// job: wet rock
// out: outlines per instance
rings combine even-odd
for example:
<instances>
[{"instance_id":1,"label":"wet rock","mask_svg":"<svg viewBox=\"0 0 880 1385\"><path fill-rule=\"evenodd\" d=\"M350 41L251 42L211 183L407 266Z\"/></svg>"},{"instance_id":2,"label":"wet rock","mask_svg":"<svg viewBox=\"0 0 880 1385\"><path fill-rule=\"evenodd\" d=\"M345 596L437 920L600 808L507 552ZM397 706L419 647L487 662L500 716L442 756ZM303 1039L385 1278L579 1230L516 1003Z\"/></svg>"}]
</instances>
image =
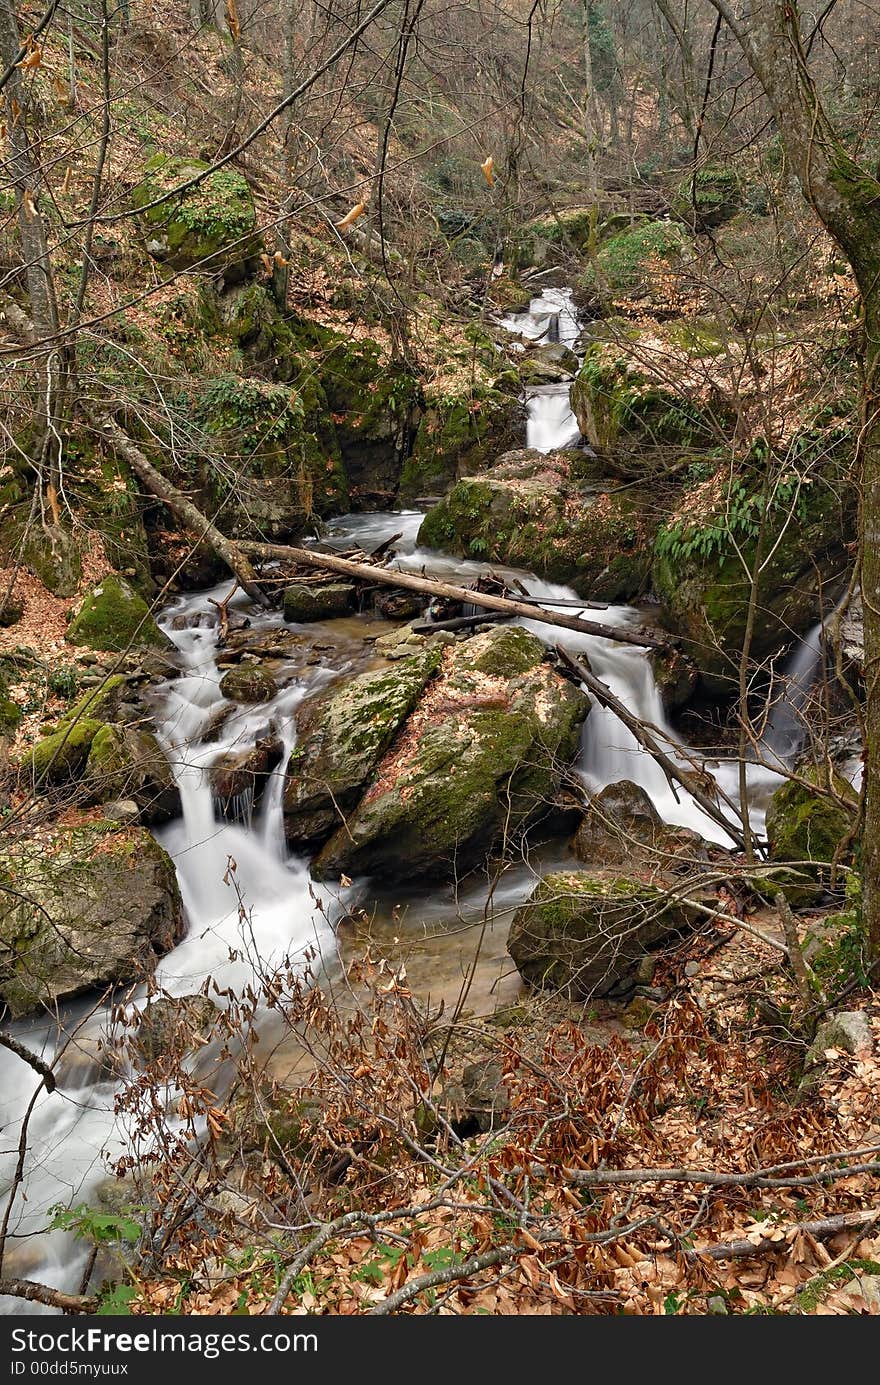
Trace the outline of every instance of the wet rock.
<instances>
[{"instance_id":1,"label":"wet rock","mask_svg":"<svg viewBox=\"0 0 880 1385\"><path fill-rule=\"evenodd\" d=\"M423 645L403 658L393 668L367 672L319 695L302 708L298 721L298 741L288 763L284 797L285 830L291 847L303 847L322 842L339 823L340 814L350 810L425 686L440 665L440 651Z\"/></svg>"},{"instance_id":2,"label":"wet rock","mask_svg":"<svg viewBox=\"0 0 880 1385\"><path fill-rule=\"evenodd\" d=\"M577 356L571 350L559 343L547 343L532 350L520 365L520 374L524 384L533 386L545 384L562 383L573 379L579 368Z\"/></svg>"},{"instance_id":3,"label":"wet rock","mask_svg":"<svg viewBox=\"0 0 880 1385\"><path fill-rule=\"evenodd\" d=\"M159 958L178 942L184 930L184 914L174 867L169 857L145 828L118 830L99 824L72 829L58 829L44 839L9 841L0 855L0 880L7 888L0 893L0 996L15 1018L95 987L139 980L150 974Z\"/></svg>"},{"instance_id":4,"label":"wet rock","mask_svg":"<svg viewBox=\"0 0 880 1385\"><path fill-rule=\"evenodd\" d=\"M544 454L526 449L503 456L495 466L479 476L460 479L446 498L426 514L417 541L426 547L526 568L550 580L569 584L586 597L611 601L630 599L645 589L649 578L650 550L657 522L655 501L630 487L614 489L587 479L596 464L586 453L573 451Z\"/></svg>"},{"instance_id":5,"label":"wet rock","mask_svg":"<svg viewBox=\"0 0 880 1385\"><path fill-rule=\"evenodd\" d=\"M229 669L220 681L220 690L224 696L231 701L246 704L268 702L277 694L278 689L274 676L263 664L247 662L239 664Z\"/></svg>"},{"instance_id":6,"label":"wet rock","mask_svg":"<svg viewBox=\"0 0 880 1385\"><path fill-rule=\"evenodd\" d=\"M145 1062L152 1063L160 1059L180 1059L207 1042L216 1025L220 1012L218 1006L203 994L179 997L159 997L142 1010L134 1041L138 1052Z\"/></svg>"},{"instance_id":7,"label":"wet rock","mask_svg":"<svg viewBox=\"0 0 880 1385\"><path fill-rule=\"evenodd\" d=\"M536 637L517 627L494 627L445 652L441 674L424 693L397 742L377 765L363 798L321 852L313 868L319 878L367 874L399 879L403 875L449 876L474 864L502 838L508 839L545 814L577 749L579 727L590 707L582 692L556 674L544 660L545 646Z\"/></svg>"},{"instance_id":8,"label":"wet rock","mask_svg":"<svg viewBox=\"0 0 880 1385\"><path fill-rule=\"evenodd\" d=\"M684 904L670 903L660 888L608 872L559 872L543 877L530 900L514 915L507 948L524 980L534 988L561 992L574 1000L609 994L631 984L646 950L688 929L696 914Z\"/></svg>"},{"instance_id":9,"label":"wet rock","mask_svg":"<svg viewBox=\"0 0 880 1385\"><path fill-rule=\"evenodd\" d=\"M663 622L680 637L683 648L700 670L702 690L713 696L734 695L738 689L739 663L745 636L757 539L755 526L731 534L723 508L734 500L742 508L748 504L748 485L760 491L760 479L740 478L733 498L728 495L724 478L720 479L721 499L711 503L695 498L691 506L700 516L698 524L690 525L687 505L680 503L681 516L658 533L652 570L653 586L663 604ZM852 562L847 546L854 533L853 497L843 476L817 474L793 515L786 504L773 507L769 515L757 595L760 616L751 635L750 658L755 664L779 653L805 634L846 585ZM706 549L698 541L703 532L716 535ZM762 503L756 493L751 498L758 507Z\"/></svg>"},{"instance_id":10,"label":"wet rock","mask_svg":"<svg viewBox=\"0 0 880 1385\"><path fill-rule=\"evenodd\" d=\"M621 780L606 787L591 798L572 845L578 858L595 867L624 865L638 854L643 861L654 855L664 830L664 823L645 790L631 781Z\"/></svg>"},{"instance_id":11,"label":"wet rock","mask_svg":"<svg viewBox=\"0 0 880 1385\"><path fill-rule=\"evenodd\" d=\"M672 644L667 644L650 651L648 656L665 710L669 712L679 710L689 702L695 693L699 678L699 671L693 660Z\"/></svg>"},{"instance_id":12,"label":"wet rock","mask_svg":"<svg viewBox=\"0 0 880 1385\"><path fill-rule=\"evenodd\" d=\"M806 784L789 781L776 790L771 799L766 815L766 830L771 860L782 862L813 862L829 864L834 860L837 849L854 826L857 809L857 795L846 780L836 774L832 785L837 801L826 794L814 791ZM804 770L800 776L819 785L821 781L815 770Z\"/></svg>"},{"instance_id":13,"label":"wet rock","mask_svg":"<svg viewBox=\"0 0 880 1385\"><path fill-rule=\"evenodd\" d=\"M284 590L283 609L284 619L292 623L304 623L327 620L349 615L355 606L357 590L354 584L342 582L333 582L319 585L294 584Z\"/></svg>"},{"instance_id":14,"label":"wet rock","mask_svg":"<svg viewBox=\"0 0 880 1385\"><path fill-rule=\"evenodd\" d=\"M270 774L280 763L283 752L282 742L275 736L260 737L253 746L223 752L212 764L209 773L212 792L223 816L234 816L236 803L245 800L252 804L257 801Z\"/></svg>"},{"instance_id":15,"label":"wet rock","mask_svg":"<svg viewBox=\"0 0 880 1385\"><path fill-rule=\"evenodd\" d=\"M86 645L95 650L120 652L130 647L152 647L162 650L174 651L174 644L159 628L152 616L144 599L136 593L126 580L117 574L109 574L87 594L70 622L65 637L72 645Z\"/></svg>"},{"instance_id":16,"label":"wet rock","mask_svg":"<svg viewBox=\"0 0 880 1385\"><path fill-rule=\"evenodd\" d=\"M707 843L698 833L686 828L664 823L645 790L630 781L622 780L608 786L591 798L572 843L573 852L587 864L598 868L627 867L649 872L652 878L672 882L679 873L691 875L709 862ZM714 898L715 890L711 888L705 898Z\"/></svg>"},{"instance_id":17,"label":"wet rock","mask_svg":"<svg viewBox=\"0 0 880 1385\"><path fill-rule=\"evenodd\" d=\"M401 590L397 591L391 589L375 593L374 599L374 608L379 616L389 620L404 621L419 617L427 601L416 593Z\"/></svg>"},{"instance_id":18,"label":"wet rock","mask_svg":"<svg viewBox=\"0 0 880 1385\"><path fill-rule=\"evenodd\" d=\"M84 787L91 801L97 803L113 800L130 800L135 803L142 822L151 825L167 822L181 814L180 793L167 757L155 736L144 728L133 725L104 725L95 736L90 748L84 776Z\"/></svg>"}]
</instances>

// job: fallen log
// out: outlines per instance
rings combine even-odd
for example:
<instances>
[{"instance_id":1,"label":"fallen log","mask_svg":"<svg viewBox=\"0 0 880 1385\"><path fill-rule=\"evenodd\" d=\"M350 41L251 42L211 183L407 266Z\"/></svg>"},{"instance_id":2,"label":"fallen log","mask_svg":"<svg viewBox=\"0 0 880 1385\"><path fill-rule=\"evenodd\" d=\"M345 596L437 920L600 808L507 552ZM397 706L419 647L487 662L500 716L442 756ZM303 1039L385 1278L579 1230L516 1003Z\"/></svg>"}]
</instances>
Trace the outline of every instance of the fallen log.
<instances>
[{"instance_id":1,"label":"fallen log","mask_svg":"<svg viewBox=\"0 0 880 1385\"><path fill-rule=\"evenodd\" d=\"M844 1230L863 1228L867 1230L880 1216L880 1209L872 1208L811 1221L779 1226L756 1243L748 1239L738 1239L730 1242L713 1244L705 1247L684 1250L685 1257L692 1261L701 1258L708 1258L714 1261L741 1258L749 1258L770 1252L778 1252L790 1249L793 1239L798 1235L807 1235L816 1239L821 1239L838 1234ZM782 1239L777 1238L780 1230L785 1234Z\"/></svg>"},{"instance_id":2,"label":"fallen log","mask_svg":"<svg viewBox=\"0 0 880 1385\"><path fill-rule=\"evenodd\" d=\"M613 712L627 728L638 742L662 768L668 779L678 782L710 818L720 826L741 849L745 849L743 834L729 820L717 804L696 782L696 772L683 769L663 749L642 721L627 708L605 683L595 677L584 663L574 658L562 646L557 646L556 651L564 666L572 671L600 704ZM736 805L716 786L715 790L735 813Z\"/></svg>"},{"instance_id":3,"label":"fallen log","mask_svg":"<svg viewBox=\"0 0 880 1385\"><path fill-rule=\"evenodd\" d=\"M602 624L559 612L550 612L521 600L516 600L449 584L438 579L429 578L399 570L355 562L333 555L290 546L248 542L241 542L242 551L265 558L283 558L363 580L440 597L590 635L640 647L663 648L667 642L643 631L635 632Z\"/></svg>"},{"instance_id":4,"label":"fallen log","mask_svg":"<svg viewBox=\"0 0 880 1385\"><path fill-rule=\"evenodd\" d=\"M422 621L412 624L412 631L417 634L429 634L441 631L452 631L471 628L484 624L506 620L511 618L502 613L484 611L478 614L435 621Z\"/></svg>"},{"instance_id":5,"label":"fallen log","mask_svg":"<svg viewBox=\"0 0 880 1385\"><path fill-rule=\"evenodd\" d=\"M228 538L184 495L171 484L149 461L140 449L109 414L94 409L89 411L90 420L151 493L166 504L186 528L206 543L229 568L246 594L259 605L266 605L266 597L259 587L253 567L240 546Z\"/></svg>"}]
</instances>

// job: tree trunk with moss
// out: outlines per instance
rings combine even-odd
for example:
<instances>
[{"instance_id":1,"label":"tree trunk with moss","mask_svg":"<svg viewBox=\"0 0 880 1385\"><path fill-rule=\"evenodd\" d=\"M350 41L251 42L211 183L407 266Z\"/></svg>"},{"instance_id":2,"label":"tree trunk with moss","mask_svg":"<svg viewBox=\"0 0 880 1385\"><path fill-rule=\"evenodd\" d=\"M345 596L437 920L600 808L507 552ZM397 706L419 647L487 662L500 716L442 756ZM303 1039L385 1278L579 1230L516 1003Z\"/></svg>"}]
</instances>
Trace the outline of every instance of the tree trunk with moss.
<instances>
[{"instance_id":1,"label":"tree trunk with moss","mask_svg":"<svg viewBox=\"0 0 880 1385\"><path fill-rule=\"evenodd\" d=\"M808 202L849 260L863 300L864 348L863 418L857 460L861 491L860 564L864 611L866 704L865 804L862 858L865 921L872 958L880 958L880 651L880 394L877 375L880 368L880 184L873 170L853 159L827 114L810 69L808 47L803 38L797 5L788 0L753 0L745 14L724 0L711 0L735 36L770 104L785 152Z\"/></svg>"}]
</instances>

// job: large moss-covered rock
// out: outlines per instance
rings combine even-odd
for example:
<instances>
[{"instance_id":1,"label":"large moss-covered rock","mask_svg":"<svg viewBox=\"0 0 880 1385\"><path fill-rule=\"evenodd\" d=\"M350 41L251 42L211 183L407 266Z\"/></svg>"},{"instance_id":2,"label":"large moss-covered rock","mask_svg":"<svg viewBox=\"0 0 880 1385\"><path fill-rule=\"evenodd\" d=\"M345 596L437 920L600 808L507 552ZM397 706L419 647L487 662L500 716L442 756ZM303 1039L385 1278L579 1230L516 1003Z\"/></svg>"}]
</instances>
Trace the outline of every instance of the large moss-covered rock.
<instances>
[{"instance_id":1,"label":"large moss-covered rock","mask_svg":"<svg viewBox=\"0 0 880 1385\"><path fill-rule=\"evenodd\" d=\"M650 547L657 523L653 501L632 488L612 489L582 477L594 465L586 454L574 452L553 454L524 450L504 455L496 466L479 477L461 479L444 499L427 513L417 539L422 546L526 568L551 580L570 584L582 595L600 600L626 600L646 589L650 570Z\"/></svg>"},{"instance_id":2,"label":"large moss-covered rock","mask_svg":"<svg viewBox=\"0 0 880 1385\"><path fill-rule=\"evenodd\" d=\"M712 446L717 440L717 428L727 415L721 399L697 400L671 388L664 378L664 368L655 373L646 368L651 352L637 359L614 344L596 340L589 345L571 391L571 404L583 436L605 459L608 466L623 476L650 475L657 465L668 464L669 450Z\"/></svg>"},{"instance_id":3,"label":"large moss-covered rock","mask_svg":"<svg viewBox=\"0 0 880 1385\"><path fill-rule=\"evenodd\" d=\"M153 734L141 727L121 725L103 725L93 738L85 769L84 787L92 802L101 803L117 799L131 799L140 811L140 821L146 824L156 824L168 821L181 813L180 793L167 757Z\"/></svg>"},{"instance_id":4,"label":"large moss-covered rock","mask_svg":"<svg viewBox=\"0 0 880 1385\"><path fill-rule=\"evenodd\" d=\"M103 723L93 718L83 716L42 738L24 758L21 767L25 776L36 784L61 784L78 778L85 768L94 739L102 729Z\"/></svg>"},{"instance_id":5,"label":"large moss-covered rock","mask_svg":"<svg viewBox=\"0 0 880 1385\"><path fill-rule=\"evenodd\" d=\"M122 576L112 573L104 577L85 597L68 625L66 637L69 643L103 651L120 652L130 648L147 647L174 650L173 642L159 629L146 603Z\"/></svg>"},{"instance_id":6,"label":"large moss-covered rock","mask_svg":"<svg viewBox=\"0 0 880 1385\"><path fill-rule=\"evenodd\" d=\"M221 273L228 282L239 280L255 270L262 243L256 229L256 210L250 189L243 175L230 167L217 170L189 191L171 197L157 206L148 205L208 169L209 165L199 160L156 155L146 163L144 179L132 191L132 204L138 211L148 250L158 260L177 270L198 266L208 272Z\"/></svg>"},{"instance_id":7,"label":"large moss-covered rock","mask_svg":"<svg viewBox=\"0 0 880 1385\"><path fill-rule=\"evenodd\" d=\"M387 508L397 494L404 458L410 453L420 415L421 387L415 376L401 363L384 358L377 343L367 340L355 342L334 333L332 339L325 338L319 357L319 374L335 424L337 438L348 478L352 505L356 509Z\"/></svg>"},{"instance_id":8,"label":"large moss-covered rock","mask_svg":"<svg viewBox=\"0 0 880 1385\"><path fill-rule=\"evenodd\" d=\"M17 1017L92 988L139 980L152 972L158 959L181 938L185 919L172 860L146 829L110 830L103 824L55 832L49 840L8 842L0 859L0 943L0 998Z\"/></svg>"},{"instance_id":9,"label":"large moss-covered rock","mask_svg":"<svg viewBox=\"0 0 880 1385\"><path fill-rule=\"evenodd\" d=\"M580 292L591 300L603 301L609 299L623 304L655 296L668 298L669 277L679 271L688 251L688 238L680 225L670 221L643 221L605 238L593 261L586 266L579 284Z\"/></svg>"},{"instance_id":10,"label":"large moss-covered rock","mask_svg":"<svg viewBox=\"0 0 880 1385\"><path fill-rule=\"evenodd\" d=\"M202 504L209 513L222 512L224 530L238 537L280 540L299 533L315 517L340 513L348 509L348 484L327 399L311 361L296 357L286 359L287 384L228 375L215 377L197 391L193 401L194 418L205 432L207 447L216 449L224 464L220 467L207 462L198 469L194 479Z\"/></svg>"},{"instance_id":11,"label":"large moss-covered rock","mask_svg":"<svg viewBox=\"0 0 880 1385\"><path fill-rule=\"evenodd\" d=\"M652 571L654 589L663 603L665 623L681 637L684 649L700 670L703 688L713 695L734 694L749 611L750 573L754 568L762 502L759 476L748 472L730 482L726 477L706 484L709 501L691 493L679 505L680 516L658 532ZM750 648L752 662L775 655L805 633L833 603L846 583L852 560L847 546L854 535L854 497L845 476L817 474L797 494L770 506L758 583L757 612ZM700 513L699 524L690 517Z\"/></svg>"},{"instance_id":12,"label":"large moss-covered rock","mask_svg":"<svg viewBox=\"0 0 880 1385\"><path fill-rule=\"evenodd\" d=\"M559 676L544 659L545 648L539 639L518 627L493 628L445 652L441 674L426 690L395 743L378 765L360 802L323 849L313 868L320 879L365 873L399 879L415 875L450 876L475 864L485 853L549 811L567 765L576 754L580 726L590 705L581 691Z\"/></svg>"},{"instance_id":13,"label":"large moss-covered rock","mask_svg":"<svg viewBox=\"0 0 880 1385\"><path fill-rule=\"evenodd\" d=\"M690 926L692 912L685 904L669 903L661 888L611 873L593 872L557 872L542 878L530 900L517 911L512 922L507 948L524 980L535 988L559 991L576 1000L606 994L623 984L649 948Z\"/></svg>"},{"instance_id":14,"label":"large moss-covered rock","mask_svg":"<svg viewBox=\"0 0 880 1385\"><path fill-rule=\"evenodd\" d=\"M555 255L557 264L560 250L576 256L586 252L591 237L594 233L597 219L595 206L562 209L532 219L524 224L516 239L516 260L519 268L536 267L544 265L550 255Z\"/></svg>"},{"instance_id":15,"label":"large moss-covered rock","mask_svg":"<svg viewBox=\"0 0 880 1385\"><path fill-rule=\"evenodd\" d=\"M510 382L504 381L504 388L476 385L441 394L427 391L424 412L419 426L411 456L404 463L399 492L403 498L444 493L459 476L477 474L504 448L515 446L523 428L524 414L520 401L518 377L514 374Z\"/></svg>"},{"instance_id":16,"label":"large moss-covered rock","mask_svg":"<svg viewBox=\"0 0 880 1385\"><path fill-rule=\"evenodd\" d=\"M819 785L820 779L814 770L808 770L802 776L808 783L789 781L776 790L772 797L766 813L766 830L771 860L783 862L812 862L829 864L854 827L858 805L856 795L850 784L837 774L833 781L834 798L811 788L811 784Z\"/></svg>"},{"instance_id":17,"label":"large moss-covered rock","mask_svg":"<svg viewBox=\"0 0 880 1385\"><path fill-rule=\"evenodd\" d=\"M303 707L298 718L298 741L289 759L284 796L285 829L290 846L301 848L322 842L339 823L340 813L347 813L354 805L375 768L440 663L440 649L425 646L387 668L370 671L321 694Z\"/></svg>"}]
</instances>

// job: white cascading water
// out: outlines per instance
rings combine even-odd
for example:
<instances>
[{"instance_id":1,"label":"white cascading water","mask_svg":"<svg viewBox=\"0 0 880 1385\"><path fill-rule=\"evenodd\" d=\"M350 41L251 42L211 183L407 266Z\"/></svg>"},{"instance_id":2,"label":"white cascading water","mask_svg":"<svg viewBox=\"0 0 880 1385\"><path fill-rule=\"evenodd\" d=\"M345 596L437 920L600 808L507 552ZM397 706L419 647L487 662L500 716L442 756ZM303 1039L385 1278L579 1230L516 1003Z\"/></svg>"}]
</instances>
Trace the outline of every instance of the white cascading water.
<instances>
[{"instance_id":1,"label":"white cascading water","mask_svg":"<svg viewBox=\"0 0 880 1385\"><path fill-rule=\"evenodd\" d=\"M557 343L571 350L575 348L581 328L571 289L547 287L539 297L532 299L527 313L512 314L502 319L501 324L514 335L530 342ZM528 411L526 442L528 447L545 452L576 446L581 437L579 425L570 405L570 387L565 384L550 384L526 389L526 399Z\"/></svg>"},{"instance_id":2,"label":"white cascading water","mask_svg":"<svg viewBox=\"0 0 880 1385\"><path fill-rule=\"evenodd\" d=\"M181 598L166 610L160 622L178 647L183 675L165 686L156 714L157 730L169 756L181 794L183 816L155 833L175 862L188 924L185 939L158 964L154 981L170 995L184 995L199 990L209 975L220 989L240 990L254 980L256 969L269 971L313 946L323 953L328 942L327 914L316 910L306 861L286 858L283 825L283 760L270 780L252 826L216 821L208 770L223 751L248 748L270 726L289 752L295 740L294 710L304 697L333 675L329 669L307 669L308 680L284 688L270 703L233 710L218 739L202 739L224 702L217 663L217 623L209 598L224 596L229 586ZM107 1166L131 1147L124 1121L113 1110L119 1082L101 1074L92 1061L108 1020L104 1006L92 1015L85 1003L65 1008L58 1025L45 1021L14 1026L17 1037L49 1062L67 1044L55 1092L41 1095L30 1118L24 1199L20 1190L14 1204L7 1247L11 1266L26 1246L26 1275L57 1288L76 1289L87 1251L64 1233L42 1234L50 1207L85 1203L107 1173ZM19 1125L36 1086L33 1069L6 1049L0 1050L0 1118L4 1131L15 1132L0 1151L0 1188L8 1189L14 1173ZM234 877L249 917L242 924L237 893L226 870L230 857L236 862ZM22 1312L20 1300L0 1300L6 1312ZM131 999L133 1009L146 1003L142 992Z\"/></svg>"}]
</instances>

